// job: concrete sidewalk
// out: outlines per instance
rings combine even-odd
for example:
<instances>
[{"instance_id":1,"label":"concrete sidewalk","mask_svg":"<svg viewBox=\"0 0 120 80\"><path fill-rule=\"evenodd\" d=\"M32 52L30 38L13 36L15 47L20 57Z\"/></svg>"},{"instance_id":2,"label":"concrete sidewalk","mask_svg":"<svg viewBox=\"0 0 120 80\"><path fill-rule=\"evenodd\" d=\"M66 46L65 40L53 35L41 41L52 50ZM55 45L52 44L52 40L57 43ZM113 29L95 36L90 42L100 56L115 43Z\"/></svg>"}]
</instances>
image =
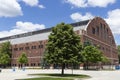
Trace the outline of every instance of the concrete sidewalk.
<instances>
[{"instance_id":1,"label":"concrete sidewalk","mask_svg":"<svg viewBox=\"0 0 120 80\"><path fill-rule=\"evenodd\" d=\"M44 73L42 74L47 73L61 73L61 72L60 68L59 70L50 70L52 69L46 70L41 70L37 69L39 70L36 69L32 70L34 69L30 70L31 69L27 70L23 71L24 70L18 70L18 69L14 71L11 69L3 69L1 73L0 74L0 80L9 80L22 79L35 77L39 77L37 76L30 76L27 74L31 74ZM88 71L78 70L74 70L73 73L76 74L82 74L89 75L93 78L87 79L85 80L120 80L120 70L116 71ZM73 72L70 70L65 70L65 73L69 73L69 74Z\"/></svg>"}]
</instances>

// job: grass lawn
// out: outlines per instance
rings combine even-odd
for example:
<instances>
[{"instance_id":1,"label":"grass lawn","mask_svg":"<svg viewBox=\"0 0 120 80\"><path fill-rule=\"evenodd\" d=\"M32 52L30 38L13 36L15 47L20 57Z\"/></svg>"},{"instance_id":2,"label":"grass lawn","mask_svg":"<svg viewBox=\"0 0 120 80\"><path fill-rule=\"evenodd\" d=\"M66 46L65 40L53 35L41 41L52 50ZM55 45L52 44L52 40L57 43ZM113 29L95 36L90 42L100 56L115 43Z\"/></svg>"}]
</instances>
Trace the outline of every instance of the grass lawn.
<instances>
[{"instance_id":1,"label":"grass lawn","mask_svg":"<svg viewBox=\"0 0 120 80\"><path fill-rule=\"evenodd\" d=\"M42 76L39 78L37 78L25 79L22 80L74 80L76 78L89 78L91 77L87 75L83 75L73 74L63 74L65 75L57 74L28 74L30 75L34 76L32 75Z\"/></svg>"},{"instance_id":2,"label":"grass lawn","mask_svg":"<svg viewBox=\"0 0 120 80\"><path fill-rule=\"evenodd\" d=\"M56 78L46 77L40 77L42 78L37 78L25 79L22 80L73 80L73 79L61 78Z\"/></svg>"},{"instance_id":3,"label":"grass lawn","mask_svg":"<svg viewBox=\"0 0 120 80\"><path fill-rule=\"evenodd\" d=\"M42 76L46 76L50 77L48 76L52 77L56 77L69 78L84 78L91 77L87 75L83 75L73 74L63 74L65 75L57 74L29 74L32 75L37 75Z\"/></svg>"}]
</instances>

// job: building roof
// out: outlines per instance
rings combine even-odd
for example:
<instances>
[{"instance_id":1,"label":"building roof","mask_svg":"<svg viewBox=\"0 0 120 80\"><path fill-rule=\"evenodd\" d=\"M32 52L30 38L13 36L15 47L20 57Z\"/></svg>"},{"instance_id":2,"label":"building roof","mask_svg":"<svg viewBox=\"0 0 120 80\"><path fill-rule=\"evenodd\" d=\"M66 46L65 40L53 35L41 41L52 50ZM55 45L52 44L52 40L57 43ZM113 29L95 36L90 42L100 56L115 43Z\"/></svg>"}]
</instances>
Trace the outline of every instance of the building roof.
<instances>
[{"instance_id":1,"label":"building roof","mask_svg":"<svg viewBox=\"0 0 120 80\"><path fill-rule=\"evenodd\" d=\"M19 38L23 37L30 36L42 33L49 32L50 32L52 28L47 28L45 29L39 30L25 33L14 35L6 37L0 38L0 41L12 39ZM84 20L86 21L82 21L69 24L72 25L74 27L80 27L81 29L85 29L86 26L90 20Z\"/></svg>"}]
</instances>

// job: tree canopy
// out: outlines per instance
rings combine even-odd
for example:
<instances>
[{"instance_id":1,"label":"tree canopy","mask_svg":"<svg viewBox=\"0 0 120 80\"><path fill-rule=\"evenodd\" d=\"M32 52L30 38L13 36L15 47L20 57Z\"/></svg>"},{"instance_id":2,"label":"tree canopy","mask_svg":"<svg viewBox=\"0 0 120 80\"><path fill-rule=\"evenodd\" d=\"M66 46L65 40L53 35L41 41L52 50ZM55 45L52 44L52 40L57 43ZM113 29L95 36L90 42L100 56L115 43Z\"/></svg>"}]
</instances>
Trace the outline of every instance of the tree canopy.
<instances>
[{"instance_id":1,"label":"tree canopy","mask_svg":"<svg viewBox=\"0 0 120 80\"><path fill-rule=\"evenodd\" d=\"M119 64L120 62L120 45L118 45L118 52Z\"/></svg>"},{"instance_id":2,"label":"tree canopy","mask_svg":"<svg viewBox=\"0 0 120 80\"><path fill-rule=\"evenodd\" d=\"M10 47L11 45L9 41L7 42L5 42L1 44L0 53L8 54L10 57L11 55Z\"/></svg>"},{"instance_id":3,"label":"tree canopy","mask_svg":"<svg viewBox=\"0 0 120 80\"><path fill-rule=\"evenodd\" d=\"M11 55L10 46L11 46L10 42L5 42L1 44L0 47L0 64L4 65L4 66L10 62Z\"/></svg>"},{"instance_id":4,"label":"tree canopy","mask_svg":"<svg viewBox=\"0 0 120 80\"><path fill-rule=\"evenodd\" d=\"M22 52L22 53L18 59L18 62L22 64L28 63L28 59L25 52Z\"/></svg>"},{"instance_id":5,"label":"tree canopy","mask_svg":"<svg viewBox=\"0 0 120 80\"><path fill-rule=\"evenodd\" d=\"M80 63L80 58L81 60L80 56L81 58L80 52L82 48L81 44L80 43L80 39L79 35L78 35L73 31L73 27L71 25L62 23L60 24L59 24L52 28L52 31L50 35L49 34L49 38L48 40L45 56L45 61L46 59L47 63L54 64L61 64L62 68L62 74L64 74L64 70L65 64L74 63Z\"/></svg>"},{"instance_id":6,"label":"tree canopy","mask_svg":"<svg viewBox=\"0 0 120 80\"><path fill-rule=\"evenodd\" d=\"M103 58L102 52L95 47L93 46L86 46L82 52L82 54L84 58L83 58L85 62L97 62L102 61L102 56Z\"/></svg>"},{"instance_id":7,"label":"tree canopy","mask_svg":"<svg viewBox=\"0 0 120 80\"><path fill-rule=\"evenodd\" d=\"M10 58L8 54L5 54L1 56L0 59L0 63L4 65L9 63L10 62Z\"/></svg>"},{"instance_id":8,"label":"tree canopy","mask_svg":"<svg viewBox=\"0 0 120 80\"><path fill-rule=\"evenodd\" d=\"M86 69L88 69L88 63L92 63L103 62L107 62L107 59L103 54L97 47L90 45L89 46L85 46L82 52L81 51L82 58L83 56L83 61L86 65Z\"/></svg>"},{"instance_id":9,"label":"tree canopy","mask_svg":"<svg viewBox=\"0 0 120 80\"><path fill-rule=\"evenodd\" d=\"M120 54L120 45L118 45L118 54Z\"/></svg>"}]
</instances>

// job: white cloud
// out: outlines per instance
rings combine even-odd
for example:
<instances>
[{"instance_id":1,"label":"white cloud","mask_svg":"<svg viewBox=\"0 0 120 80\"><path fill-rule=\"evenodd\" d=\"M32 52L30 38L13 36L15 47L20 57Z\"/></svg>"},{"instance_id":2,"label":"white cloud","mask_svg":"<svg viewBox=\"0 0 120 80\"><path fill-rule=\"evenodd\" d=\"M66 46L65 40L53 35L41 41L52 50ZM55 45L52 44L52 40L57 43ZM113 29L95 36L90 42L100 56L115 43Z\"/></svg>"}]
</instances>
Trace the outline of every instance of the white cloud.
<instances>
[{"instance_id":1,"label":"white cloud","mask_svg":"<svg viewBox=\"0 0 120 80\"><path fill-rule=\"evenodd\" d=\"M72 7L79 7L77 8L82 7L86 7L87 6L86 1L87 0L64 0L65 3L68 3L72 5Z\"/></svg>"},{"instance_id":2,"label":"white cloud","mask_svg":"<svg viewBox=\"0 0 120 80\"><path fill-rule=\"evenodd\" d=\"M32 7L35 7L36 6L42 9L46 7L40 4L39 6L39 0L22 0L23 2Z\"/></svg>"},{"instance_id":3,"label":"white cloud","mask_svg":"<svg viewBox=\"0 0 120 80\"><path fill-rule=\"evenodd\" d=\"M65 3L68 3L72 5L72 7L78 7L76 8L87 7L106 7L110 4L116 3L114 2L117 0L64 0Z\"/></svg>"},{"instance_id":4,"label":"white cloud","mask_svg":"<svg viewBox=\"0 0 120 80\"><path fill-rule=\"evenodd\" d=\"M25 22L20 21L16 22L16 28L23 31L31 31L43 29L46 27L42 24L34 24L30 22Z\"/></svg>"},{"instance_id":5,"label":"white cloud","mask_svg":"<svg viewBox=\"0 0 120 80\"><path fill-rule=\"evenodd\" d=\"M46 7L42 5L38 5L38 7L42 9Z\"/></svg>"},{"instance_id":6,"label":"white cloud","mask_svg":"<svg viewBox=\"0 0 120 80\"><path fill-rule=\"evenodd\" d=\"M39 2L38 0L23 0L23 3L24 1L27 5L32 6L37 6Z\"/></svg>"},{"instance_id":7,"label":"white cloud","mask_svg":"<svg viewBox=\"0 0 120 80\"><path fill-rule=\"evenodd\" d=\"M8 31L1 31L0 33L0 37L4 37L13 35L27 32L38 30L45 29L45 25L41 24L34 24L30 22L25 22L20 21L16 22L16 25L12 30Z\"/></svg>"},{"instance_id":8,"label":"white cloud","mask_svg":"<svg viewBox=\"0 0 120 80\"><path fill-rule=\"evenodd\" d=\"M23 15L22 12L21 8L17 1L15 0L0 0L0 17L15 17L16 16Z\"/></svg>"},{"instance_id":9,"label":"white cloud","mask_svg":"<svg viewBox=\"0 0 120 80\"><path fill-rule=\"evenodd\" d=\"M80 21L90 19L94 17L91 13L87 13L84 15L81 14L81 13L75 12L77 13L74 13L70 15L71 19L77 22L78 21Z\"/></svg>"},{"instance_id":10,"label":"white cloud","mask_svg":"<svg viewBox=\"0 0 120 80\"><path fill-rule=\"evenodd\" d=\"M39 5L39 0L0 0L0 17L11 17L22 16L23 15L22 8L23 7L21 7L19 2L22 1L28 5L33 7L37 6L36 7L42 8L41 9L46 7L44 6L40 4Z\"/></svg>"},{"instance_id":11,"label":"white cloud","mask_svg":"<svg viewBox=\"0 0 120 80\"><path fill-rule=\"evenodd\" d=\"M106 21L109 25L111 29L114 34L120 34L120 9L116 9L108 12L108 17L105 19Z\"/></svg>"},{"instance_id":12,"label":"white cloud","mask_svg":"<svg viewBox=\"0 0 120 80\"><path fill-rule=\"evenodd\" d=\"M116 0L88 0L88 5L94 7L98 6L99 7L107 7L107 5L115 3Z\"/></svg>"}]
</instances>

